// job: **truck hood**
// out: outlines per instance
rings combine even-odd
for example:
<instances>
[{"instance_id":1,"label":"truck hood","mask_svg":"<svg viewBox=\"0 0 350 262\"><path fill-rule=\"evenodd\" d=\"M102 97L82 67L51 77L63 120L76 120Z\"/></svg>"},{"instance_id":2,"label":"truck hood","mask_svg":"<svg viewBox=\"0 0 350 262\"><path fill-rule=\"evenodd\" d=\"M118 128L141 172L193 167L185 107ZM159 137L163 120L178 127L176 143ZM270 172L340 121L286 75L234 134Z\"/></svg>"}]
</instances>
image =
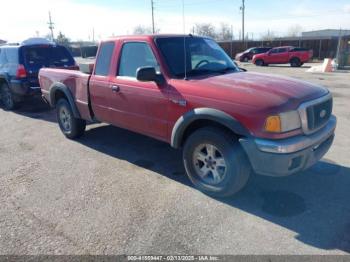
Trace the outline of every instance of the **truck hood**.
<instances>
[{"instance_id":1,"label":"truck hood","mask_svg":"<svg viewBox=\"0 0 350 262\"><path fill-rule=\"evenodd\" d=\"M245 72L233 73L193 79L186 81L187 86L186 90L193 90L194 94L200 94L211 99L228 102L241 105L247 107L253 107L259 111L269 109L273 111L277 108L279 112L284 107L290 110L296 109L302 102L318 98L328 93L327 89L323 87L303 81L287 77L268 74Z\"/></svg>"}]
</instances>

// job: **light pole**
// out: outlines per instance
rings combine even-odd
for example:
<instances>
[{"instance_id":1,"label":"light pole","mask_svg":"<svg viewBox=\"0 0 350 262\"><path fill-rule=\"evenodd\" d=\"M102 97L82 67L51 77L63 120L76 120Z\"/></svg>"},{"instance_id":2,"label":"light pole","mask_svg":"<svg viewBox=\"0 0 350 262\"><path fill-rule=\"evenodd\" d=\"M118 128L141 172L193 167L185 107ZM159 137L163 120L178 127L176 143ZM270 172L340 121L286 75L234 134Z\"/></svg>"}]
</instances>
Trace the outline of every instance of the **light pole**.
<instances>
[{"instance_id":1,"label":"light pole","mask_svg":"<svg viewBox=\"0 0 350 262\"><path fill-rule=\"evenodd\" d=\"M151 0L151 4L152 14L152 30L153 34L155 34L155 30L154 19L154 0Z\"/></svg>"},{"instance_id":2,"label":"light pole","mask_svg":"<svg viewBox=\"0 0 350 262\"><path fill-rule=\"evenodd\" d=\"M54 27L54 23L52 21L51 17L51 13L49 10L49 23L48 21L49 28L51 32L51 40L54 41L54 35L53 31Z\"/></svg>"},{"instance_id":3,"label":"light pole","mask_svg":"<svg viewBox=\"0 0 350 262\"><path fill-rule=\"evenodd\" d=\"M240 8L242 12L242 41L244 45L245 39L245 0L242 0L242 6Z\"/></svg>"}]
</instances>

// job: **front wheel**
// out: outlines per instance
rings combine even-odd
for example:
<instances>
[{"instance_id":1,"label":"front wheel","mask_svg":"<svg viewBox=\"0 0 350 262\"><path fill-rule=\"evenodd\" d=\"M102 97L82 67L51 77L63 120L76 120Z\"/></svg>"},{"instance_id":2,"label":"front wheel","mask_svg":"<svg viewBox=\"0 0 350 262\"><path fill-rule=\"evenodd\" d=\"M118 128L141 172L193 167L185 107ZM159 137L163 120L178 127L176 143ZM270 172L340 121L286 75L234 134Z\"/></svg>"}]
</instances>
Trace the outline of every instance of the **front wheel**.
<instances>
[{"instance_id":1,"label":"front wheel","mask_svg":"<svg viewBox=\"0 0 350 262\"><path fill-rule=\"evenodd\" d=\"M68 103L66 99L60 99L58 102L56 107L57 111L57 118L59 126L64 135L68 138L71 139L79 138L80 137L84 134L86 126L86 121L78 118L75 118L72 111L70 104Z\"/></svg>"},{"instance_id":2,"label":"front wheel","mask_svg":"<svg viewBox=\"0 0 350 262\"><path fill-rule=\"evenodd\" d=\"M259 59L255 61L256 66L264 66L265 63L264 62L262 59Z\"/></svg>"},{"instance_id":3,"label":"front wheel","mask_svg":"<svg viewBox=\"0 0 350 262\"><path fill-rule=\"evenodd\" d=\"M233 195L243 188L247 182L249 178L251 170L250 164L246 156L237 139L232 135L218 128L207 127L199 129L189 136L185 143L183 151L183 159L185 168L188 176L196 188L209 195L217 197L225 197Z\"/></svg>"}]
</instances>

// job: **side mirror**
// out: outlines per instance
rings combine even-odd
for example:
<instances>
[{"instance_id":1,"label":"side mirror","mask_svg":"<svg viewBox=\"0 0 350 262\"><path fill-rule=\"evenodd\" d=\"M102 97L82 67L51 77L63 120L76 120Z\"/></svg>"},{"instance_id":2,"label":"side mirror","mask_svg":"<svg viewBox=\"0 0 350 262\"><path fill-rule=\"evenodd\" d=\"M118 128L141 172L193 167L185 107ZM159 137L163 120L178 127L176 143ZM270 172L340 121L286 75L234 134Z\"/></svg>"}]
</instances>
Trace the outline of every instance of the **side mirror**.
<instances>
[{"instance_id":1,"label":"side mirror","mask_svg":"<svg viewBox=\"0 0 350 262\"><path fill-rule=\"evenodd\" d=\"M156 82L158 78L156 71L154 67L141 67L137 69L136 76L137 80L140 81L145 82L154 81Z\"/></svg>"}]
</instances>

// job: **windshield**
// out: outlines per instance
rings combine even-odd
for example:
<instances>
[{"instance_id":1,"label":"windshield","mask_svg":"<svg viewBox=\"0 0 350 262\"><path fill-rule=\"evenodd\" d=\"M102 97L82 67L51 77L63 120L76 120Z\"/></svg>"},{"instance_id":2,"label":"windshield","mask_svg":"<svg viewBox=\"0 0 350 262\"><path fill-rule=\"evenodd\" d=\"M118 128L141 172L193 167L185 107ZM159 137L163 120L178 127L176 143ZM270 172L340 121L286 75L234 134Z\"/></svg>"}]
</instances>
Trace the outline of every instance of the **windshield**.
<instances>
[{"instance_id":1,"label":"windshield","mask_svg":"<svg viewBox=\"0 0 350 262\"><path fill-rule=\"evenodd\" d=\"M67 49L61 46L30 46L26 47L23 47L23 53L26 66L32 68L39 68L43 66L50 67L57 67L72 66L75 64L74 60Z\"/></svg>"},{"instance_id":2,"label":"windshield","mask_svg":"<svg viewBox=\"0 0 350 262\"><path fill-rule=\"evenodd\" d=\"M239 70L228 56L216 42L210 39L197 37L171 37L167 38L157 38L156 42L173 76L180 78L187 76L194 76L218 73L235 72ZM184 49L186 49L186 67L185 64L185 54Z\"/></svg>"}]
</instances>

